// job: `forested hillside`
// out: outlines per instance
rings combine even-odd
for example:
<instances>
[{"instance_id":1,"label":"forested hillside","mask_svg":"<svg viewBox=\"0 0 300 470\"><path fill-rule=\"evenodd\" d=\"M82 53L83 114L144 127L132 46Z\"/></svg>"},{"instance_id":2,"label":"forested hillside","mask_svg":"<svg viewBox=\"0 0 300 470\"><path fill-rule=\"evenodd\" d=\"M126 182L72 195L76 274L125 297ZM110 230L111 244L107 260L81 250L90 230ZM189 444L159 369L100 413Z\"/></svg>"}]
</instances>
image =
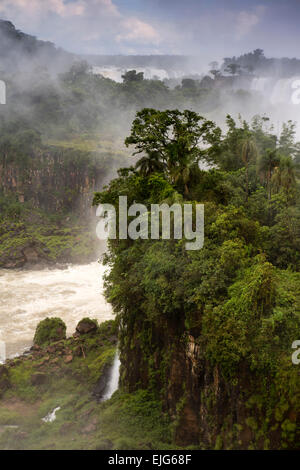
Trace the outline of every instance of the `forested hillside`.
<instances>
[{"instance_id":1,"label":"forested hillside","mask_svg":"<svg viewBox=\"0 0 300 470\"><path fill-rule=\"evenodd\" d=\"M42 41L33 36L16 29L14 25L10 21L0 20L0 46L1 72L8 71L6 70L24 72L24 69L28 69L34 67L45 66L53 72L60 70L66 70L74 60L74 56L61 49L56 48L54 44L48 41Z\"/></svg>"},{"instance_id":2,"label":"forested hillside","mask_svg":"<svg viewBox=\"0 0 300 470\"><path fill-rule=\"evenodd\" d=\"M244 73L242 72L254 73L259 76L273 76L283 78L295 76L300 74L300 60L295 58L292 59L287 57L283 58L270 58L266 57L262 49L257 49L252 52L244 54L238 57L225 57L221 69L226 70L228 66L234 69L236 73Z\"/></svg>"},{"instance_id":3,"label":"forested hillside","mask_svg":"<svg viewBox=\"0 0 300 470\"><path fill-rule=\"evenodd\" d=\"M299 374L297 366L292 363L292 344L298 336L300 321L299 261L300 225L299 198L299 169L294 158L299 158L299 144L295 142L292 123L287 124L277 139L267 120L256 118L250 123L227 118L227 131L223 134L215 124L190 111L161 111L146 109L138 113L126 142L143 156L134 167L121 170L105 191L96 194L94 203L109 203L117 207L119 195L127 195L129 207L135 200L145 204L148 210L153 203L205 204L205 235L203 249L186 251L184 240L142 239L110 240L106 262L111 268L106 280L107 299L112 303L120 324L121 385L123 390L136 394L145 389L170 417L173 423L173 438L176 445L223 449L274 449L297 448L299 441ZM207 171L199 169L199 162L214 166ZM194 147L195 142L202 142L199 149ZM128 448L135 444L128 439Z\"/></svg>"},{"instance_id":4,"label":"forested hillside","mask_svg":"<svg viewBox=\"0 0 300 470\"><path fill-rule=\"evenodd\" d=\"M125 72L122 84L94 74L87 63L56 49L54 45L46 43L16 30L11 23L1 21L0 26L1 36L0 53L3 59L0 79L6 83L6 104L0 107L0 179L1 231L0 266L19 267L29 262L78 261L93 258L95 241L91 241L90 224L85 220L93 213L85 208L91 205L93 191L100 189L121 165L126 164L128 153L122 142L128 132L136 111L148 106L163 109L176 107L193 109L212 114L224 105L224 100L238 104L255 103L250 94L231 91L223 96L218 89L203 86L199 81L186 79L173 90L160 80L145 80L142 73L131 71ZM76 220L80 217L79 226ZM93 248L88 248L89 242ZM82 246L81 239L85 240ZM60 231L66 229L67 233Z\"/></svg>"},{"instance_id":5,"label":"forested hillside","mask_svg":"<svg viewBox=\"0 0 300 470\"><path fill-rule=\"evenodd\" d=\"M121 83L94 74L89 63L15 29L11 23L1 21L0 26L0 79L6 83L6 105L0 105L0 267L11 268L53 265L57 263L84 263L98 258L101 248L96 232L95 206L108 202L118 208L119 196L127 196L129 205L135 202L145 205L149 215L152 204L204 205L205 219L204 247L197 250L186 250L184 239L110 239L104 261L109 268L105 282L106 296L116 315L116 321L99 327L94 321L89 335L67 339L60 319L54 318L54 325L64 335L52 337L52 327L44 326L49 338L36 344L30 355L9 362L0 371L4 400L18 399L30 412L20 420L22 429L11 429L0 437L1 448L49 448L136 449L296 449L299 444L299 366L292 362L293 342L299 339L300 305L299 247L300 243L299 181L300 145L292 118L273 123L267 113L261 90L239 89L237 77L255 81L255 72L271 73L279 63L265 58L260 49L239 58L227 58L219 69L214 62L209 76L195 78L187 77L178 82L144 79L143 72L125 70ZM111 400L100 404L90 397L92 390L107 372L115 353L117 340L121 359L120 388ZM65 408L54 426L46 428L41 419L58 398ZM9 426L21 417L3 409L0 420ZM299 61L291 61L286 76L299 72ZM282 120L290 109L274 105Z\"/></svg>"}]
</instances>

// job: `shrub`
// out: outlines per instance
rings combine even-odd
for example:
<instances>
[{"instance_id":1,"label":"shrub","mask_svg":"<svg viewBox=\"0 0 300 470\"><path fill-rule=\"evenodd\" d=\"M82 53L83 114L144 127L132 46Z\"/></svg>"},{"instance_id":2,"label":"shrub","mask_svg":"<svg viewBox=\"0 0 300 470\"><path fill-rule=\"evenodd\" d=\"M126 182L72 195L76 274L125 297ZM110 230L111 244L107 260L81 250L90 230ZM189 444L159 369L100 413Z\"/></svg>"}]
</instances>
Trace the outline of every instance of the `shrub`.
<instances>
[{"instance_id":1,"label":"shrub","mask_svg":"<svg viewBox=\"0 0 300 470\"><path fill-rule=\"evenodd\" d=\"M36 330L34 338L34 344L41 346L48 344L52 342L61 340L66 338L66 325L60 318L54 317L52 318L47 318L39 323Z\"/></svg>"}]
</instances>

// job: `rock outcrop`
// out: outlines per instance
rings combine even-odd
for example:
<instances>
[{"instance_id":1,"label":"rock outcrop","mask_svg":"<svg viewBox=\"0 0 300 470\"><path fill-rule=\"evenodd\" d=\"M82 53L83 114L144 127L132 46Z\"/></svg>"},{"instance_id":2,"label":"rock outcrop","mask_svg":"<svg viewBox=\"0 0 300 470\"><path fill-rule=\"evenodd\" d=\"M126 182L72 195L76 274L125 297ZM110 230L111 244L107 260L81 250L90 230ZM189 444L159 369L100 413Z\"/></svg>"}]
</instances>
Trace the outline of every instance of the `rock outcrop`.
<instances>
[{"instance_id":1,"label":"rock outcrop","mask_svg":"<svg viewBox=\"0 0 300 470\"><path fill-rule=\"evenodd\" d=\"M94 321L88 318L85 318L80 321L76 327L76 331L79 335L95 333L98 327L97 323Z\"/></svg>"},{"instance_id":2,"label":"rock outcrop","mask_svg":"<svg viewBox=\"0 0 300 470\"><path fill-rule=\"evenodd\" d=\"M121 386L130 393L139 388L154 389L163 402L163 407L175 422L175 443L180 446L196 445L208 449L261 449L296 448L298 439L296 435L298 415L290 404L282 406L279 397L275 398L274 384L272 402L277 409L267 413L262 403L269 400L268 387L272 387L270 378L269 384L263 384L260 375L251 371L246 363L241 363L234 380L226 379L218 366L213 366L206 358L201 347L200 330L186 331L184 324L164 320L158 325L144 325L139 322L126 329L126 341L120 343L121 359ZM147 338L152 338L149 343Z\"/></svg>"}]
</instances>

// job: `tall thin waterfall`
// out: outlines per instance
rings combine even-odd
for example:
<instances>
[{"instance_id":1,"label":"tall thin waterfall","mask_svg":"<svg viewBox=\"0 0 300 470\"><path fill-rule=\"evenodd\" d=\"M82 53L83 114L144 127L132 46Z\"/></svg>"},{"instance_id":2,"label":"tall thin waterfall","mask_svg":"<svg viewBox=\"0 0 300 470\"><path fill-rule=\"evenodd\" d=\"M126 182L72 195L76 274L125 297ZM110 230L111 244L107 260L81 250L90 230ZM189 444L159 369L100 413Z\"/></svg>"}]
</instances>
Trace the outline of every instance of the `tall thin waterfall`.
<instances>
[{"instance_id":1,"label":"tall thin waterfall","mask_svg":"<svg viewBox=\"0 0 300 470\"><path fill-rule=\"evenodd\" d=\"M108 384L104 395L103 396L103 400L108 400L118 388L119 380L119 375L120 362L119 355L120 354L116 353L112 367L110 373L108 381Z\"/></svg>"}]
</instances>

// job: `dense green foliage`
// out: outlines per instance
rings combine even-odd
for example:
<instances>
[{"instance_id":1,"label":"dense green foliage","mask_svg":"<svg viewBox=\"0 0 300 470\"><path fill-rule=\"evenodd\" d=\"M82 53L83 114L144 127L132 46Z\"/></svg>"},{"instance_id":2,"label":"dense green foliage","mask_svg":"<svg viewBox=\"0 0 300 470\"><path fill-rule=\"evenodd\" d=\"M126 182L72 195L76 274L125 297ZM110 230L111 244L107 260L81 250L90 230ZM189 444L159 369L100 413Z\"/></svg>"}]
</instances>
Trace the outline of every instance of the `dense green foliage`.
<instances>
[{"instance_id":1,"label":"dense green foliage","mask_svg":"<svg viewBox=\"0 0 300 470\"><path fill-rule=\"evenodd\" d=\"M300 146L294 142L294 129L292 123L285 125L279 140L272 132L267 120L256 117L251 124L242 121L239 125L228 115L228 131L225 135L212 123L190 112L169 111L163 112L146 109L138 113L126 142L133 145L142 158L134 168L120 170L119 175L105 190L95 195L94 204L111 203L117 207L119 195L128 195L128 205L134 202L144 203L150 210L150 203L200 202L205 204L205 232L204 247L197 251L187 251L183 240L110 240L106 261L111 268L106 280L106 294L120 320L121 333L122 385L132 390L142 387L156 391L158 398L170 400L170 371L173 345L186 340L191 334L200 347L199 360L206 364L206 369L219 370L224 382L243 391L243 405L257 420L252 446L268 447L276 445L283 448L296 446L295 424L299 409L299 383L297 367L291 361L291 345L298 335L300 323L299 229L300 225L298 169L295 162ZM132 372L132 354L143 354L136 367L138 371ZM235 445L226 427L218 431L227 435L227 447ZM203 128L211 130L210 140L202 141ZM214 166L204 170L198 167L199 160ZM271 433L279 432L279 442L270 442ZM179 166L181 178L173 178ZM166 339L165 330L169 331L170 339ZM188 121L191 117L194 124L190 127ZM250 426L247 420L240 426ZM203 403L210 408L206 397ZM162 358L158 366L157 355ZM245 383L245 370L249 377Z\"/></svg>"},{"instance_id":2,"label":"dense green foliage","mask_svg":"<svg viewBox=\"0 0 300 470\"><path fill-rule=\"evenodd\" d=\"M66 338L66 326L64 322L59 318L52 317L54 318L47 318L41 321L37 326L34 338L34 343L40 346L44 346L52 342L62 340Z\"/></svg>"}]
</instances>

